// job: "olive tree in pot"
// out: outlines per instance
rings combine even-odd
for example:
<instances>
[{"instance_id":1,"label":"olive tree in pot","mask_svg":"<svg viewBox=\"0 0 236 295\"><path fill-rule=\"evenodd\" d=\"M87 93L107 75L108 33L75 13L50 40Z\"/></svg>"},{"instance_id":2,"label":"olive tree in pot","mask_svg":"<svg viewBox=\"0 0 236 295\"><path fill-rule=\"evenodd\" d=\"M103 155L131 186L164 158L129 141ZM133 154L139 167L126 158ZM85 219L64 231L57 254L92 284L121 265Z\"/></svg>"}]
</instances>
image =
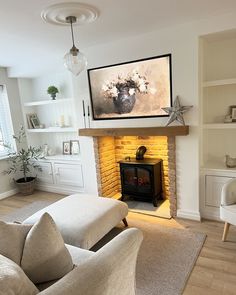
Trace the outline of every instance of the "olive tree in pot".
<instances>
[{"instance_id":1,"label":"olive tree in pot","mask_svg":"<svg viewBox=\"0 0 236 295\"><path fill-rule=\"evenodd\" d=\"M16 174L20 173L23 177L16 180L13 178L14 181L20 192L25 195L29 195L32 194L35 188L36 176L32 176L32 172L35 170L42 171L41 167L37 164L37 160L42 159L42 151L41 147L37 148L31 146L27 148L23 148L26 146L26 135L23 126L19 130L18 136L12 135L15 140L19 151L12 151L12 147L6 144L5 147L9 150L8 154L9 158L8 157L9 168L2 173L7 174Z\"/></svg>"}]
</instances>

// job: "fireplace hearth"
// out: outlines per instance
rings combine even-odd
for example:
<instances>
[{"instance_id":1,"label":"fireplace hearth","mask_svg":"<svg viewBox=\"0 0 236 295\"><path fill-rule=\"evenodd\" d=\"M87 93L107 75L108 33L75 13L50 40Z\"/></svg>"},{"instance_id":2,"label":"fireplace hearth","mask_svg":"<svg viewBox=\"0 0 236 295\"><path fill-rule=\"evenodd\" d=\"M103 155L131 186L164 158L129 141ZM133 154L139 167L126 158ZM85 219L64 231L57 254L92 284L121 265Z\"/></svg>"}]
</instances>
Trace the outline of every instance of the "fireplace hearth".
<instances>
[{"instance_id":1,"label":"fireplace hearth","mask_svg":"<svg viewBox=\"0 0 236 295\"><path fill-rule=\"evenodd\" d=\"M132 198L144 201L152 202L153 206L157 207L157 202L162 196L162 163L162 159L146 159L140 160L132 159L127 161L123 160L119 161L120 168L121 190L121 198L123 201L125 197L132 197Z\"/></svg>"}]
</instances>

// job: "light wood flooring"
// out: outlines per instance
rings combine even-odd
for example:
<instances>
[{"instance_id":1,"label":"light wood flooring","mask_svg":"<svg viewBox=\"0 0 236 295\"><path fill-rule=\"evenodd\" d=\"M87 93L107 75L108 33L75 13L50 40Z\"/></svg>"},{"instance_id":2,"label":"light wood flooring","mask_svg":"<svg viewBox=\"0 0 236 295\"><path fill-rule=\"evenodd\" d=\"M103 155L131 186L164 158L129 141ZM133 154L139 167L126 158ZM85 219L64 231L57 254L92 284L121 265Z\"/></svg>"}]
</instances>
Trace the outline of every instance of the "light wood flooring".
<instances>
[{"instance_id":1,"label":"light wood flooring","mask_svg":"<svg viewBox=\"0 0 236 295\"><path fill-rule=\"evenodd\" d=\"M205 220L198 222L181 219L176 219L168 220L135 213L129 213L128 219L137 219L147 221L151 223L156 223L171 227L180 228L187 228L193 231L207 234L207 238L190 277L183 294L186 295L203 295L236 294L236 227L230 227L227 242L222 242L221 238L223 230L223 223L213 221ZM46 200L52 202L54 202L64 197L63 195L38 191L30 196L25 196L17 195L1 200L0 201L0 217L16 210L34 202L35 201Z\"/></svg>"}]
</instances>

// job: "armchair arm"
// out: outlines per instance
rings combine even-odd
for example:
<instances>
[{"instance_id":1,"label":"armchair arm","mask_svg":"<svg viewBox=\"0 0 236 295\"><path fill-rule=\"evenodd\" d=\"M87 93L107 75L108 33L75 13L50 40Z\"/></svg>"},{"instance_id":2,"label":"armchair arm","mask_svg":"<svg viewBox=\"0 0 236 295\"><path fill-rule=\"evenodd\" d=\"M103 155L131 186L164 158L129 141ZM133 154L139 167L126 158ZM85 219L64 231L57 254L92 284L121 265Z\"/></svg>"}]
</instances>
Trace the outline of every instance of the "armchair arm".
<instances>
[{"instance_id":1,"label":"armchair arm","mask_svg":"<svg viewBox=\"0 0 236 295\"><path fill-rule=\"evenodd\" d=\"M224 185L222 189L221 196L221 205L224 206L231 205L236 203L236 179L233 179L224 184Z\"/></svg>"},{"instance_id":2,"label":"armchair arm","mask_svg":"<svg viewBox=\"0 0 236 295\"><path fill-rule=\"evenodd\" d=\"M143 237L142 232L135 228L131 228L122 232L92 256L86 261L77 267L53 285L38 294L41 295L63 295L67 294L74 295L115 295L119 294L126 295L135 295L135 271L137 256Z\"/></svg>"}]
</instances>

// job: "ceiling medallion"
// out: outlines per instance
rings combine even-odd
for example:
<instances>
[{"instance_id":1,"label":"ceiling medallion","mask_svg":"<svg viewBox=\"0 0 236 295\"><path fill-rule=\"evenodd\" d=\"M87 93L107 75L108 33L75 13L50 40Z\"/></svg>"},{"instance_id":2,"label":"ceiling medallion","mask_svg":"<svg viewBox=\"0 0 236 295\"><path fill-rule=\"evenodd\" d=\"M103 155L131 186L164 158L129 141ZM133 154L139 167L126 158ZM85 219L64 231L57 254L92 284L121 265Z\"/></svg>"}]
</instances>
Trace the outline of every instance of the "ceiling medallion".
<instances>
[{"instance_id":1,"label":"ceiling medallion","mask_svg":"<svg viewBox=\"0 0 236 295\"><path fill-rule=\"evenodd\" d=\"M65 18L72 15L76 17L76 21L73 25L82 25L90 23L96 20L99 14L98 10L94 7L86 4L73 2L69 2L67 3L60 3L52 5L49 6L42 11L41 14L42 19L46 22L49 23L56 25L68 26L68 23Z\"/></svg>"}]
</instances>

